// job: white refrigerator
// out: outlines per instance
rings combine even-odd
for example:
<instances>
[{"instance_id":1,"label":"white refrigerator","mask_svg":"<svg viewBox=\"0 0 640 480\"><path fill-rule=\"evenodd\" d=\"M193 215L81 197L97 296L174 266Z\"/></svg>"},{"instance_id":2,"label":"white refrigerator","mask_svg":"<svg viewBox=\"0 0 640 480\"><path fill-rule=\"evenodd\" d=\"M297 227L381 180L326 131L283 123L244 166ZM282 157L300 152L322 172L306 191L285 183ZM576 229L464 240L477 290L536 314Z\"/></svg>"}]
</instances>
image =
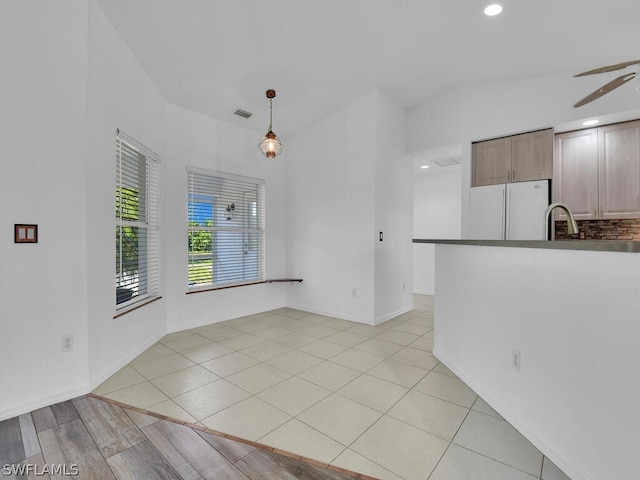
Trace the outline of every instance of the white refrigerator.
<instances>
[{"instance_id":1,"label":"white refrigerator","mask_svg":"<svg viewBox=\"0 0 640 480\"><path fill-rule=\"evenodd\" d=\"M471 187L469 197L468 238L482 240L544 240L544 214L549 202L549 180L522 182L476 187Z\"/></svg>"}]
</instances>

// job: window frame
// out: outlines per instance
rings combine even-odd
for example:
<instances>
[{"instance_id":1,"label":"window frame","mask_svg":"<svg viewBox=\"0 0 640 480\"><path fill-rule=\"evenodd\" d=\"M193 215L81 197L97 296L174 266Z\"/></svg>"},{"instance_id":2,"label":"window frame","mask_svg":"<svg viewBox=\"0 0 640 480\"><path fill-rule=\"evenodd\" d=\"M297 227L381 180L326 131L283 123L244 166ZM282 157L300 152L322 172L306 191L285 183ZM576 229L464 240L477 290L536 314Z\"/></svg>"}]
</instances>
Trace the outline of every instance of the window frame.
<instances>
[{"instance_id":1,"label":"window frame","mask_svg":"<svg viewBox=\"0 0 640 480\"><path fill-rule=\"evenodd\" d=\"M160 298L160 223L159 214L160 192L160 156L119 129L116 132L116 155L115 204L116 208L115 225L116 236L115 267L115 313L114 318ZM134 273L129 273L129 279L123 279L126 260L123 245L123 232L127 228L145 232L144 237L136 237L135 252L135 260L137 267ZM145 199L136 198L137 207L131 215L132 209L123 215L127 202L123 200L123 190L137 192L137 196L143 190ZM144 173L144 178L132 187L131 170ZM146 290L142 293L136 292L143 283ZM118 304L121 295L125 299ZM139 249L142 243L145 249ZM125 298L131 293L131 298ZM130 278L137 275L135 279Z\"/></svg>"},{"instance_id":2,"label":"window frame","mask_svg":"<svg viewBox=\"0 0 640 480\"><path fill-rule=\"evenodd\" d=\"M230 173L187 166L187 293L192 293L260 283L266 281L266 201L265 196L266 182L262 179L238 175ZM255 264L250 262L249 267L257 273L253 276L249 276L245 273L240 274L237 270L226 273L230 276L241 275L242 279L234 279L227 281L216 281L216 262L220 261L221 251L225 246L225 241L219 239L219 234L243 234L243 255L247 254L249 245L255 245ZM255 193L255 202L246 202L255 204L255 226L245 224L251 216L247 214L250 209L239 205L238 209L231 212L231 215L239 215L242 226L220 224L220 214L232 204L240 203L236 200L229 200L234 198L232 193L226 192L226 196L219 192L205 191L195 186L197 182L231 183L230 191L234 191L243 185L253 188L249 193ZM196 254L191 249L191 235L193 231L211 232L211 282L194 282L191 274ZM194 225L193 200L197 197L203 198L210 197L211 209L210 226ZM242 268L247 268L243 257ZM237 248L237 242L230 244ZM228 254L230 258L234 254Z\"/></svg>"}]
</instances>

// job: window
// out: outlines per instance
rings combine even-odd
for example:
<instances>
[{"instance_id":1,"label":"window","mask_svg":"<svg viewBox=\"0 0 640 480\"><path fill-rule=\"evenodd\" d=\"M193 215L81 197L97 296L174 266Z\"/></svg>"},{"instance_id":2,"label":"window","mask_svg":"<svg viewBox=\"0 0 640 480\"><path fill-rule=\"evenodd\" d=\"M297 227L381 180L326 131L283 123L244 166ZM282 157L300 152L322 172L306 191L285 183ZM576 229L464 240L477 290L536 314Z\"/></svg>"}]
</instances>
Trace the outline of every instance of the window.
<instances>
[{"instance_id":1,"label":"window","mask_svg":"<svg viewBox=\"0 0 640 480\"><path fill-rule=\"evenodd\" d=\"M212 287L261 281L265 279L264 254L265 249L264 184L263 180L237 176L223 173L188 168L188 282L191 290L203 287Z\"/></svg>"},{"instance_id":2,"label":"window","mask_svg":"<svg viewBox=\"0 0 640 480\"><path fill-rule=\"evenodd\" d=\"M122 310L135 304L155 298L159 296L159 230L158 211L159 189L159 156L123 133L119 130L116 137L116 182L115 195L116 217L116 300L117 310Z\"/></svg>"}]
</instances>

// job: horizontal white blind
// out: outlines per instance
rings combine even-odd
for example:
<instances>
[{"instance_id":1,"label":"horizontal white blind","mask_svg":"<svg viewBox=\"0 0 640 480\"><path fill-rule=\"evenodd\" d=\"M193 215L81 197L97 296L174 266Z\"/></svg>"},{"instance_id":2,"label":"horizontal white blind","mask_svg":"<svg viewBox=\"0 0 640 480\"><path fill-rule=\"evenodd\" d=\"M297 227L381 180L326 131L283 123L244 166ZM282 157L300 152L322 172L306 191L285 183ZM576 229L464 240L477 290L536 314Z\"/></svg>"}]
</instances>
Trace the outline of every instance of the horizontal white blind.
<instances>
[{"instance_id":1,"label":"horizontal white blind","mask_svg":"<svg viewBox=\"0 0 640 480\"><path fill-rule=\"evenodd\" d=\"M189 168L187 172L188 180L188 278L190 288L236 284L264 280L265 276L265 249L264 180L238 176L217 172Z\"/></svg>"},{"instance_id":2,"label":"horizontal white blind","mask_svg":"<svg viewBox=\"0 0 640 480\"><path fill-rule=\"evenodd\" d=\"M123 309L145 299L159 295L160 253L159 226L159 156L122 132L118 130L116 138L116 309Z\"/></svg>"}]
</instances>

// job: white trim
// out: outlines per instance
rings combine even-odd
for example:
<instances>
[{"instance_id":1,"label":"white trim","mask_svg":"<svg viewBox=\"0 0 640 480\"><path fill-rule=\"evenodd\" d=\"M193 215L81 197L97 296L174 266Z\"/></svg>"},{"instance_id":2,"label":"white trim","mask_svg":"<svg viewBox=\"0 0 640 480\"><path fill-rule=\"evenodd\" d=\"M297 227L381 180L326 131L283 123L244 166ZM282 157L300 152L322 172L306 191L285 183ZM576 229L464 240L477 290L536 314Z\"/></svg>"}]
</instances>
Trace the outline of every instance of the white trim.
<instances>
[{"instance_id":1,"label":"white trim","mask_svg":"<svg viewBox=\"0 0 640 480\"><path fill-rule=\"evenodd\" d=\"M133 138L126 133L119 129L116 129L116 136L120 138L122 142L127 144L130 147L142 154L146 157L153 160L158 163L162 162L159 154Z\"/></svg>"},{"instance_id":2,"label":"white trim","mask_svg":"<svg viewBox=\"0 0 640 480\"><path fill-rule=\"evenodd\" d=\"M126 366L132 361L149 348L158 342L162 338L167 335L166 329L154 335L150 340L148 340L123 360L119 360L95 378L98 378L90 381L90 391L94 390L105 381L120 370Z\"/></svg>"},{"instance_id":3,"label":"white trim","mask_svg":"<svg viewBox=\"0 0 640 480\"><path fill-rule=\"evenodd\" d=\"M20 415L28 413L41 408L72 399L90 392L91 390L88 382L83 382L81 386L52 395L45 395L35 400L31 400L18 406L2 410L0 410L0 421L16 417Z\"/></svg>"},{"instance_id":4,"label":"white trim","mask_svg":"<svg viewBox=\"0 0 640 480\"><path fill-rule=\"evenodd\" d=\"M384 322L414 309L414 306L405 307L385 316L373 320L366 318L357 316L347 315L326 310L303 307L298 307L294 305L285 305L285 307L300 310L306 312L330 317L354 322L373 326L377 326Z\"/></svg>"},{"instance_id":5,"label":"white trim","mask_svg":"<svg viewBox=\"0 0 640 480\"><path fill-rule=\"evenodd\" d=\"M124 256L122 235L120 239L120 265L116 264L115 281L114 315L118 316L161 296L160 261L160 219L159 215L160 201L160 173L159 169L160 159L157 154L118 129L116 136L116 166L115 199L120 201L120 211L116 211L115 226L117 232L127 227L147 231L145 236L140 235L138 242L138 249L144 244L144 252L140 251L138 266L137 279L131 275L125 275L123 267ZM143 212L145 217L135 220L123 219L123 198L122 191L126 188L135 188L143 198L138 198L138 218ZM127 302L118 303L117 288L139 289L143 285L147 288Z\"/></svg>"},{"instance_id":6,"label":"white trim","mask_svg":"<svg viewBox=\"0 0 640 480\"><path fill-rule=\"evenodd\" d=\"M119 317L131 311L133 311L140 307L153 302L162 298L162 296L158 294L146 294L135 298L117 305L117 309L113 317Z\"/></svg>"},{"instance_id":7,"label":"white trim","mask_svg":"<svg viewBox=\"0 0 640 480\"><path fill-rule=\"evenodd\" d=\"M206 169L195 167L190 166L186 166L187 173L193 173L203 175L219 177L231 180L260 184L264 186L265 184L265 180L260 178L245 176L223 172L215 170Z\"/></svg>"},{"instance_id":8,"label":"white trim","mask_svg":"<svg viewBox=\"0 0 640 480\"><path fill-rule=\"evenodd\" d=\"M414 309L414 305L409 305L411 306L404 307L381 317L374 318L374 325L379 325L398 316L408 312Z\"/></svg>"},{"instance_id":9,"label":"white trim","mask_svg":"<svg viewBox=\"0 0 640 480\"><path fill-rule=\"evenodd\" d=\"M432 291L422 290L418 290L414 289L412 293L414 294L427 295L434 296L436 292Z\"/></svg>"},{"instance_id":10,"label":"white trim","mask_svg":"<svg viewBox=\"0 0 640 480\"><path fill-rule=\"evenodd\" d=\"M438 350L435 345L432 353L440 362L457 376L477 394L535 447L546 456L559 468L573 480L593 480L586 473L562 455L552 449L542 440L519 421L518 417L514 414L498 399L491 396L483 389L471 378L463 373L443 355Z\"/></svg>"},{"instance_id":11,"label":"white trim","mask_svg":"<svg viewBox=\"0 0 640 480\"><path fill-rule=\"evenodd\" d=\"M187 235L190 240L192 232L208 232L211 236L210 251L200 252L189 250L187 256L188 282L186 286L188 293L247 284L266 280L265 241L266 243L265 180L206 169L187 166ZM211 259L211 274L202 269L202 276L192 275L191 266L201 262L207 262ZM204 221L198 218L198 206L201 196L203 205L211 206L211 212L204 210ZM232 223L223 222L225 215L223 208L227 202L226 219ZM255 199L245 198L248 193L252 197L255 192ZM229 204L233 206L234 210L229 211ZM210 220L212 225L206 225Z\"/></svg>"}]
</instances>

